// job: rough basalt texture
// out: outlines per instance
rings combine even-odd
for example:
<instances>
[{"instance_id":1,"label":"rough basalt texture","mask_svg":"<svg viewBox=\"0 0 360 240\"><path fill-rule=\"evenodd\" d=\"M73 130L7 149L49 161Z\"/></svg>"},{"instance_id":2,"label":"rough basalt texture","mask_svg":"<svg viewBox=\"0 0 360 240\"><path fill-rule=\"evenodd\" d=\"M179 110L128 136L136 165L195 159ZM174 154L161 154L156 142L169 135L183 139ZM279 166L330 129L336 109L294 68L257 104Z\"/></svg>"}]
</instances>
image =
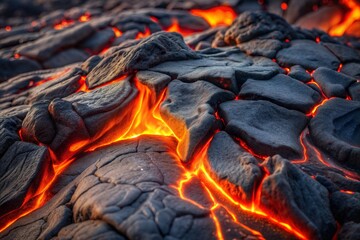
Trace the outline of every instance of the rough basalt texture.
<instances>
[{"instance_id":1,"label":"rough basalt texture","mask_svg":"<svg viewBox=\"0 0 360 240\"><path fill-rule=\"evenodd\" d=\"M317 145L325 151L341 164L351 167L357 171L359 171L360 161L359 163L360 149L359 145L360 141L360 102L356 101L348 101L338 98L334 98L326 102L318 111L317 115L311 120L309 125L312 138L315 144Z\"/></svg>"},{"instance_id":2,"label":"rough basalt texture","mask_svg":"<svg viewBox=\"0 0 360 240\"><path fill-rule=\"evenodd\" d=\"M224 1L118 1L108 0L101 3L94 1L62 1L65 7L77 4L77 8L53 11L55 1L49 0L43 7L43 15L17 10L18 17L3 20L8 5L0 3L0 26L11 22L12 29L0 30L0 150L0 229L12 220L17 220L0 233L0 239L214 239L297 239L333 239L336 233L339 239L357 239L359 230L360 157L359 152L360 139L359 42L354 38L333 38L323 31L295 28L279 16L259 11L247 11L261 8L256 1L225 1L240 15L230 25L215 27L191 11L195 8L211 8ZM319 5L319 11L300 21L313 6L310 0L300 1L287 1L288 10L278 11L281 1L266 1L267 10L281 14L291 23L310 25L308 18L331 12ZM33 211L22 218L15 219L28 209ZM333 13L346 11L335 4ZM323 21L318 25L325 28L329 23ZM40 203L32 210L32 203ZM36 0L30 6L39 6ZM175 29L181 33L167 32Z\"/></svg>"}]
</instances>

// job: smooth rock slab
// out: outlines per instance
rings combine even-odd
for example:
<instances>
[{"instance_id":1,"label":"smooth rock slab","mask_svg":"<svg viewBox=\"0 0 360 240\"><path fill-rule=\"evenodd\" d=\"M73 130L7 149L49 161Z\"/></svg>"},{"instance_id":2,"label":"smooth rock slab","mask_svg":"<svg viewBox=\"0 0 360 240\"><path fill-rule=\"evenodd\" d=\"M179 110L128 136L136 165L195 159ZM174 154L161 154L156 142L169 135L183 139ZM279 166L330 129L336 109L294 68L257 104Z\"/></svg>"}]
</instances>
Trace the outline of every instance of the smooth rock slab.
<instances>
[{"instance_id":1,"label":"smooth rock slab","mask_svg":"<svg viewBox=\"0 0 360 240\"><path fill-rule=\"evenodd\" d=\"M360 171L360 102L356 101L350 101L338 98L328 100L325 104L318 108L316 115L310 122L309 126L310 134L315 144L335 159L337 162L353 168L358 172Z\"/></svg>"},{"instance_id":2,"label":"smooth rock slab","mask_svg":"<svg viewBox=\"0 0 360 240\"><path fill-rule=\"evenodd\" d=\"M189 48L185 43L181 35L177 33L160 32L153 34L149 37L142 40L137 44L124 50L120 50L105 58L91 71L87 77L87 81L89 89L112 80L120 75L131 73L137 70L147 70L147 69L163 62L175 60L196 59L201 57Z\"/></svg>"},{"instance_id":3,"label":"smooth rock slab","mask_svg":"<svg viewBox=\"0 0 360 240\"><path fill-rule=\"evenodd\" d=\"M168 85L167 96L161 106L161 115L163 119L170 127L174 132L176 136L180 139L177 151L178 150L181 160L188 162L194 154L206 141L210 134L214 131L217 126L217 120L215 116L215 108L218 103L230 100L235 98L235 95L228 91L223 90L210 83L203 81L199 81L192 83L184 83L178 80L174 80Z\"/></svg>"},{"instance_id":4,"label":"smooth rock slab","mask_svg":"<svg viewBox=\"0 0 360 240\"><path fill-rule=\"evenodd\" d=\"M298 229L309 239L331 239L336 230L336 222L331 213L329 199L329 194L325 187L300 170L300 169L287 160L282 158L278 155L267 159L262 165L266 168L269 175L264 180L261 187L261 192L260 207L265 208L268 213L276 216L286 222L290 223Z\"/></svg>"},{"instance_id":5,"label":"smooth rock slab","mask_svg":"<svg viewBox=\"0 0 360 240\"><path fill-rule=\"evenodd\" d=\"M245 143L259 155L271 156L277 154L291 159L301 157L302 155L302 148L299 141L299 137L307 122L305 115L297 111L284 108L267 101L260 100L256 101L246 100L241 100L237 101L231 101L220 104L219 112L221 117L224 119L226 126L226 131L231 135L235 137L240 138L245 141Z\"/></svg>"},{"instance_id":6,"label":"smooth rock slab","mask_svg":"<svg viewBox=\"0 0 360 240\"><path fill-rule=\"evenodd\" d=\"M43 61L48 59L57 52L62 49L71 47L90 36L94 31L90 24L86 23L82 24L78 24L73 27L59 31L59 33L50 35L39 39L35 41L25 45L18 47L17 51L20 55L25 56L38 60Z\"/></svg>"},{"instance_id":7,"label":"smooth rock slab","mask_svg":"<svg viewBox=\"0 0 360 240\"><path fill-rule=\"evenodd\" d=\"M351 84L356 82L356 79L339 72L323 67L319 67L321 68L316 69L313 74L314 79L320 86L325 95L329 98L332 97L337 97L346 98L347 94L347 89Z\"/></svg>"},{"instance_id":8,"label":"smooth rock slab","mask_svg":"<svg viewBox=\"0 0 360 240\"><path fill-rule=\"evenodd\" d=\"M313 107L315 105L321 101L321 97L319 93L314 90L306 85L292 78L285 75L276 75L276 76L266 81L259 81L250 79L245 82L242 86L239 95L241 99L260 100L267 100L281 106L285 107L289 109L297 110L306 113L308 113Z\"/></svg>"},{"instance_id":9,"label":"smooth rock slab","mask_svg":"<svg viewBox=\"0 0 360 240\"><path fill-rule=\"evenodd\" d=\"M299 65L303 67L307 70L314 70L320 67L326 67L330 69L337 70L340 64L340 62L328 49L321 45L313 41L307 40L293 40L290 47L280 50L277 54L276 58L280 66L289 67L295 65Z\"/></svg>"},{"instance_id":10,"label":"smooth rock slab","mask_svg":"<svg viewBox=\"0 0 360 240\"><path fill-rule=\"evenodd\" d=\"M21 125L21 121L19 118L15 117L10 117L6 118L0 118L0 159L3 155L12 144L20 140L20 138L18 134L18 130L20 129Z\"/></svg>"},{"instance_id":11,"label":"smooth rock slab","mask_svg":"<svg viewBox=\"0 0 360 240\"><path fill-rule=\"evenodd\" d=\"M256 159L250 154L246 152L225 132L221 131L215 135L210 144L207 154L208 163L207 164L210 171L219 184L232 195L237 197L249 204L253 198L253 194L257 186L260 182L263 174Z\"/></svg>"},{"instance_id":12,"label":"smooth rock slab","mask_svg":"<svg viewBox=\"0 0 360 240\"><path fill-rule=\"evenodd\" d=\"M48 150L44 147L40 147L30 143L22 142L18 141L10 146L0 160L0 215L3 215L21 206L23 201L31 186L39 186L45 171L51 174L52 169L49 168L50 158Z\"/></svg>"}]
</instances>

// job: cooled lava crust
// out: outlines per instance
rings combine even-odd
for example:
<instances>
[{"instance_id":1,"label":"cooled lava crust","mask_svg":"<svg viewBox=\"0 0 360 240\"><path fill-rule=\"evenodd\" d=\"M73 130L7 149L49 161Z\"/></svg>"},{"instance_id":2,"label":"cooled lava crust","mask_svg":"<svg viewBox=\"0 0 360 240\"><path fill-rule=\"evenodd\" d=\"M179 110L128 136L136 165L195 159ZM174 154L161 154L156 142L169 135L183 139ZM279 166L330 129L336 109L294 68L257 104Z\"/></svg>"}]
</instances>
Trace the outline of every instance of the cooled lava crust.
<instances>
[{"instance_id":1,"label":"cooled lava crust","mask_svg":"<svg viewBox=\"0 0 360 240\"><path fill-rule=\"evenodd\" d=\"M360 43L355 34L348 36L338 34L356 33L356 23L337 22L323 31L300 28L321 20L314 12L314 1L280 2L274 11L274 3L245 1L203 3L199 2L143 1L109 1L78 1L72 9L59 10L56 1L51 1L40 10L34 1L33 7L44 14L40 17L19 10L20 18L1 18L0 49L0 239L291 239L360 239L360 50ZM351 14L357 14L349 6L335 4L322 6L337 8ZM296 15L296 6L301 11L315 18ZM319 4L315 12L329 14ZM67 7L74 3L63 1ZM270 12L278 12L283 18ZM346 4L357 4L356 0Z\"/></svg>"}]
</instances>

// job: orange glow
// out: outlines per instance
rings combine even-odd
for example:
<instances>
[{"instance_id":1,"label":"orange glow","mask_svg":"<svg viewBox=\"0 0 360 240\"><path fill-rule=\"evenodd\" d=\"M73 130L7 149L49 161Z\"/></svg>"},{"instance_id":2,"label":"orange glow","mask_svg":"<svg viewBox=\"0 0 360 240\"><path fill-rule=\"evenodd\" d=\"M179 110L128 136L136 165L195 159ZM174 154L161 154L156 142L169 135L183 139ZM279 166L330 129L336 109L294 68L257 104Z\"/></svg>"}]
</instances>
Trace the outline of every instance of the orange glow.
<instances>
[{"instance_id":1,"label":"orange glow","mask_svg":"<svg viewBox=\"0 0 360 240\"><path fill-rule=\"evenodd\" d=\"M264 160L269 156L262 155L255 152L241 139L240 138L236 138L236 139L239 143L242 148L254 156L260 159Z\"/></svg>"},{"instance_id":2,"label":"orange glow","mask_svg":"<svg viewBox=\"0 0 360 240\"><path fill-rule=\"evenodd\" d=\"M339 191L347 194L353 195L355 192L347 190L341 190Z\"/></svg>"},{"instance_id":3,"label":"orange glow","mask_svg":"<svg viewBox=\"0 0 360 240\"><path fill-rule=\"evenodd\" d=\"M189 12L193 15L198 16L203 18L208 22L211 27L224 26L228 26L232 24L237 15L233 9L229 6L217 6L219 7L214 7L209 9L203 10L205 9L193 9Z\"/></svg>"},{"instance_id":4,"label":"orange glow","mask_svg":"<svg viewBox=\"0 0 360 240\"><path fill-rule=\"evenodd\" d=\"M79 21L81 22L85 22L89 21L91 16L90 13L87 13L83 14L81 17L80 15Z\"/></svg>"},{"instance_id":5,"label":"orange glow","mask_svg":"<svg viewBox=\"0 0 360 240\"><path fill-rule=\"evenodd\" d=\"M323 91L319 84L312 79L312 80L307 83L308 84L312 84L316 86L320 91L321 94L324 99L327 99L327 97ZM307 72L312 76L314 71L310 72Z\"/></svg>"},{"instance_id":6,"label":"orange glow","mask_svg":"<svg viewBox=\"0 0 360 240\"><path fill-rule=\"evenodd\" d=\"M282 2L280 6L283 11L287 10L288 6L289 5L285 2Z\"/></svg>"},{"instance_id":7,"label":"orange glow","mask_svg":"<svg viewBox=\"0 0 360 240\"><path fill-rule=\"evenodd\" d=\"M212 216L214 223L216 227L217 237L221 239L223 236L223 231L218 223L216 216L213 211L215 209L219 206L223 206L213 196L220 196L228 201L235 207L240 208L240 209L266 218L280 227L289 232L295 235L301 239L306 239L306 237L300 232L287 223L272 216L271 216L261 209L259 206L261 194L261 185L259 186L258 191L255 190L254 198L250 206L234 198L217 182L211 177L205 165L207 161L207 151L210 145L212 137L194 157L191 165L189 170L185 169L185 173L182 178L179 182L177 189L181 198L188 201L193 202L192 200L185 197L183 191L184 183L190 181L192 177L199 177L208 193L213 203L213 207L210 209L212 212L211 216ZM260 233L242 224L236 220L235 214L230 211L225 207L224 207L227 211L233 218L236 223L245 228L253 234L261 239L264 239ZM265 170L265 175L264 180L268 174Z\"/></svg>"},{"instance_id":8,"label":"orange glow","mask_svg":"<svg viewBox=\"0 0 360 240\"><path fill-rule=\"evenodd\" d=\"M320 37L316 37L315 40L318 44L319 43L321 42Z\"/></svg>"},{"instance_id":9,"label":"orange glow","mask_svg":"<svg viewBox=\"0 0 360 240\"><path fill-rule=\"evenodd\" d=\"M184 29L183 30L180 26L177 19L173 18L175 19L172 19L172 24L169 28L165 29L165 31L170 32L175 32L179 33L183 36L187 36L192 34L195 32L188 30Z\"/></svg>"},{"instance_id":10,"label":"orange glow","mask_svg":"<svg viewBox=\"0 0 360 240\"><path fill-rule=\"evenodd\" d=\"M323 99L319 104L315 105L315 107L313 107L313 109L307 114L306 115L306 116L310 116L314 117L316 114L318 108L326 103L329 99L327 98Z\"/></svg>"},{"instance_id":11,"label":"orange glow","mask_svg":"<svg viewBox=\"0 0 360 240\"><path fill-rule=\"evenodd\" d=\"M145 38L151 35L151 32L149 28L147 27L145 27L145 31L144 33L140 32L139 31L135 39L140 39Z\"/></svg>"},{"instance_id":12,"label":"orange glow","mask_svg":"<svg viewBox=\"0 0 360 240\"><path fill-rule=\"evenodd\" d=\"M346 6L349 10L345 17L341 23L333 27L329 30L330 35L336 36L340 36L344 35L347 29L356 21L360 19L360 5L355 1L357 0L342 0L341 3Z\"/></svg>"},{"instance_id":13,"label":"orange glow","mask_svg":"<svg viewBox=\"0 0 360 240\"><path fill-rule=\"evenodd\" d=\"M112 27L112 29L116 37L120 37L122 34L122 33L118 28L114 27Z\"/></svg>"},{"instance_id":14,"label":"orange glow","mask_svg":"<svg viewBox=\"0 0 360 240\"><path fill-rule=\"evenodd\" d=\"M5 31L11 31L12 29L12 27L10 26L6 26L5 29Z\"/></svg>"},{"instance_id":15,"label":"orange glow","mask_svg":"<svg viewBox=\"0 0 360 240\"><path fill-rule=\"evenodd\" d=\"M308 133L307 129L305 129L301 134L299 139L303 150L303 155L302 159L298 160L291 161L293 162L291 163L298 164L307 162L309 158L308 153L307 147L304 141L306 137L306 136Z\"/></svg>"},{"instance_id":16,"label":"orange glow","mask_svg":"<svg viewBox=\"0 0 360 240\"><path fill-rule=\"evenodd\" d=\"M15 59L19 59L21 57L20 54L16 53L15 52L14 57Z\"/></svg>"},{"instance_id":17,"label":"orange glow","mask_svg":"<svg viewBox=\"0 0 360 240\"><path fill-rule=\"evenodd\" d=\"M342 72L341 71L343 67L343 64L341 62L337 70L338 72Z\"/></svg>"},{"instance_id":18,"label":"orange glow","mask_svg":"<svg viewBox=\"0 0 360 240\"><path fill-rule=\"evenodd\" d=\"M65 19L63 20L59 23L54 26L55 31L56 30L60 30L65 28L73 24L75 22L72 20L67 20Z\"/></svg>"}]
</instances>

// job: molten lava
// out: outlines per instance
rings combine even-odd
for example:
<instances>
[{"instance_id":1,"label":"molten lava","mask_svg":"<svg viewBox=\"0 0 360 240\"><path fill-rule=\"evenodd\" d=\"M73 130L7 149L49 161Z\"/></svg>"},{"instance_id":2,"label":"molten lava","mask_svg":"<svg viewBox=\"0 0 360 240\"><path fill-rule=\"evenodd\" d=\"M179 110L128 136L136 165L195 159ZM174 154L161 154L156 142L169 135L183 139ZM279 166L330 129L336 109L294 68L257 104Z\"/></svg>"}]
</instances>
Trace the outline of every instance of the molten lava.
<instances>
[{"instance_id":1,"label":"molten lava","mask_svg":"<svg viewBox=\"0 0 360 240\"><path fill-rule=\"evenodd\" d=\"M205 9L194 9L190 10L190 13L196 16L202 17L203 18L208 22L211 27L223 26L227 26L231 25L233 21L236 17L237 15L233 9L231 7L227 6L217 6L219 7L214 7L209 9L203 10Z\"/></svg>"},{"instance_id":2,"label":"molten lava","mask_svg":"<svg viewBox=\"0 0 360 240\"><path fill-rule=\"evenodd\" d=\"M347 30L355 21L360 20L360 7L359 3L355 0L343 0L339 2L341 3L347 7L349 11L348 12L341 23L337 25L332 27L329 31L330 35L337 36L341 36L345 34Z\"/></svg>"}]
</instances>

